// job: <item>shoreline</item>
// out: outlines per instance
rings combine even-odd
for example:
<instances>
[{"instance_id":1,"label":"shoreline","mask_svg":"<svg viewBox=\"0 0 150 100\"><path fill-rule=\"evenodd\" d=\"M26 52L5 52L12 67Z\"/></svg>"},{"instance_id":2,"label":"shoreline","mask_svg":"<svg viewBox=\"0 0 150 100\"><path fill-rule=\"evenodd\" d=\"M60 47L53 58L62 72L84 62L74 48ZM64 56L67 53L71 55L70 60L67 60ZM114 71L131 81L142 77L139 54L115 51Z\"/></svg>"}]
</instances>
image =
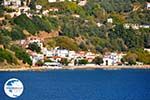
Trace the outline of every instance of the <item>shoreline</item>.
<instances>
[{"instance_id":1,"label":"shoreline","mask_svg":"<svg viewBox=\"0 0 150 100\"><path fill-rule=\"evenodd\" d=\"M127 69L150 69L150 65L141 65L127 66L97 66L99 65L92 66L88 66L84 65L86 66L65 66L59 69L52 68L46 67L38 67L24 68L8 68L0 69L0 72L6 72L21 71L41 71L56 70L81 70L96 69L110 70L114 70Z\"/></svg>"}]
</instances>

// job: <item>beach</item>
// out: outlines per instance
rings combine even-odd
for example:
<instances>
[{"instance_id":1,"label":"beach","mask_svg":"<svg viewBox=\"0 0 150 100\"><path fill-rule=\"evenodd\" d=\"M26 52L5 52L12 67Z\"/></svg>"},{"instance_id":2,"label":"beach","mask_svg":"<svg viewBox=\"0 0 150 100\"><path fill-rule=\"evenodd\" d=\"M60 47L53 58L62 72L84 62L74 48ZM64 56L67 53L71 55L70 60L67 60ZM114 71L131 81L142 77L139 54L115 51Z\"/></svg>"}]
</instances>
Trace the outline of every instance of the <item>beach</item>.
<instances>
[{"instance_id":1,"label":"beach","mask_svg":"<svg viewBox=\"0 0 150 100\"><path fill-rule=\"evenodd\" d=\"M85 65L81 66L64 66L61 68L57 69L50 67L27 67L13 68L4 68L0 69L0 72L5 71L39 71L54 70L76 70L80 69L84 70L93 69L97 69L112 70L127 69L150 69L150 65L140 65L126 66L101 66L97 65L93 66L88 66Z\"/></svg>"}]
</instances>

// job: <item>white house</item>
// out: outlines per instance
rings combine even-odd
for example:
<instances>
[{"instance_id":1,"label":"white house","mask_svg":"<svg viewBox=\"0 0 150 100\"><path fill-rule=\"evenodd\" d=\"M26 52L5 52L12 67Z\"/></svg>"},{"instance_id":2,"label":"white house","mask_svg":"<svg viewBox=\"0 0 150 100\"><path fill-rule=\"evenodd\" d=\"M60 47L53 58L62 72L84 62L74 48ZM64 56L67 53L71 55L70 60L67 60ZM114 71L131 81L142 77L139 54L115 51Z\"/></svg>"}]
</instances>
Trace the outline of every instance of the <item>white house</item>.
<instances>
[{"instance_id":1,"label":"white house","mask_svg":"<svg viewBox=\"0 0 150 100\"><path fill-rule=\"evenodd\" d=\"M145 29L150 28L150 25L140 25L140 28L147 28Z\"/></svg>"},{"instance_id":2,"label":"white house","mask_svg":"<svg viewBox=\"0 0 150 100\"><path fill-rule=\"evenodd\" d=\"M150 48L148 49L149 48L145 48L144 50L149 52L150 54Z\"/></svg>"},{"instance_id":3,"label":"white house","mask_svg":"<svg viewBox=\"0 0 150 100\"><path fill-rule=\"evenodd\" d=\"M73 59L71 58L75 59L76 57L76 52L74 51L69 51L69 59Z\"/></svg>"},{"instance_id":4,"label":"white house","mask_svg":"<svg viewBox=\"0 0 150 100\"><path fill-rule=\"evenodd\" d=\"M44 55L42 54L35 54L37 55L31 56L32 61L32 65L35 66L35 64L39 61L43 61L44 59Z\"/></svg>"},{"instance_id":5,"label":"white house","mask_svg":"<svg viewBox=\"0 0 150 100\"><path fill-rule=\"evenodd\" d=\"M138 24L126 23L125 25L124 23L124 28L128 29L131 28L135 30L139 30L138 29L143 27L141 24L141 26ZM145 27L145 26L144 25L144 27Z\"/></svg>"},{"instance_id":6,"label":"white house","mask_svg":"<svg viewBox=\"0 0 150 100\"><path fill-rule=\"evenodd\" d=\"M113 23L113 19L112 18L108 18L107 21L109 23Z\"/></svg>"},{"instance_id":7,"label":"white house","mask_svg":"<svg viewBox=\"0 0 150 100\"><path fill-rule=\"evenodd\" d=\"M52 3L58 1L56 0L48 0L49 3Z\"/></svg>"},{"instance_id":8,"label":"white house","mask_svg":"<svg viewBox=\"0 0 150 100\"><path fill-rule=\"evenodd\" d=\"M126 23L125 22L124 27L126 29L128 29L132 26L130 24Z\"/></svg>"},{"instance_id":9,"label":"white house","mask_svg":"<svg viewBox=\"0 0 150 100\"><path fill-rule=\"evenodd\" d=\"M124 58L122 57L126 55L122 53L112 53L104 55L103 60L104 64L103 62L103 65L117 65L122 64L121 61L121 59Z\"/></svg>"},{"instance_id":10,"label":"white house","mask_svg":"<svg viewBox=\"0 0 150 100\"><path fill-rule=\"evenodd\" d=\"M72 17L80 18L80 15L76 14L72 14Z\"/></svg>"},{"instance_id":11,"label":"white house","mask_svg":"<svg viewBox=\"0 0 150 100\"><path fill-rule=\"evenodd\" d=\"M31 8L27 6L23 6L18 8L19 9L18 13L21 13L19 14L23 13L27 14L30 9Z\"/></svg>"},{"instance_id":12,"label":"white house","mask_svg":"<svg viewBox=\"0 0 150 100\"><path fill-rule=\"evenodd\" d=\"M65 49L59 49L56 51L56 55L61 57L64 58L68 57L69 55L69 51Z\"/></svg>"},{"instance_id":13,"label":"white house","mask_svg":"<svg viewBox=\"0 0 150 100\"><path fill-rule=\"evenodd\" d=\"M46 16L47 16L49 12L49 10L45 10L41 13Z\"/></svg>"},{"instance_id":14,"label":"white house","mask_svg":"<svg viewBox=\"0 0 150 100\"><path fill-rule=\"evenodd\" d=\"M17 7L21 6L21 0L4 0L3 5L6 6L13 6Z\"/></svg>"},{"instance_id":15,"label":"white house","mask_svg":"<svg viewBox=\"0 0 150 100\"><path fill-rule=\"evenodd\" d=\"M136 24L131 24L131 28L135 30L138 30L140 27L140 25Z\"/></svg>"},{"instance_id":16,"label":"white house","mask_svg":"<svg viewBox=\"0 0 150 100\"><path fill-rule=\"evenodd\" d=\"M91 52L87 52L85 55L85 58L89 61L87 62L92 62L93 60L96 56L97 55Z\"/></svg>"},{"instance_id":17,"label":"white house","mask_svg":"<svg viewBox=\"0 0 150 100\"><path fill-rule=\"evenodd\" d=\"M80 0L78 4L80 6L85 6L87 4L87 0Z\"/></svg>"},{"instance_id":18,"label":"white house","mask_svg":"<svg viewBox=\"0 0 150 100\"><path fill-rule=\"evenodd\" d=\"M40 5L36 5L36 9L39 10L43 9L42 8L42 6Z\"/></svg>"},{"instance_id":19,"label":"white house","mask_svg":"<svg viewBox=\"0 0 150 100\"><path fill-rule=\"evenodd\" d=\"M97 22L97 26L100 27L104 24L98 23Z\"/></svg>"},{"instance_id":20,"label":"white house","mask_svg":"<svg viewBox=\"0 0 150 100\"><path fill-rule=\"evenodd\" d=\"M112 59L108 57L104 57L103 60L103 65L108 65L106 66L114 65L114 63L113 59Z\"/></svg>"},{"instance_id":21,"label":"white house","mask_svg":"<svg viewBox=\"0 0 150 100\"><path fill-rule=\"evenodd\" d=\"M36 13L40 13L40 11L42 8L42 6L40 5L36 5Z\"/></svg>"},{"instance_id":22,"label":"white house","mask_svg":"<svg viewBox=\"0 0 150 100\"><path fill-rule=\"evenodd\" d=\"M147 10L150 10L150 2L147 2Z\"/></svg>"}]
</instances>

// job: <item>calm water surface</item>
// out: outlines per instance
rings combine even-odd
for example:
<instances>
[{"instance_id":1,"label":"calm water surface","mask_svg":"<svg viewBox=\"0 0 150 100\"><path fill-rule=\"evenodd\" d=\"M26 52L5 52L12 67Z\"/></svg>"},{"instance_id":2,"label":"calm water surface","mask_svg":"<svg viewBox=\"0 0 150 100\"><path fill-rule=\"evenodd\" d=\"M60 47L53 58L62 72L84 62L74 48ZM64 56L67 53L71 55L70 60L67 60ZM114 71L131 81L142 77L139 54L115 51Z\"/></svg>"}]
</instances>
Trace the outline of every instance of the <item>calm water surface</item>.
<instances>
[{"instance_id":1,"label":"calm water surface","mask_svg":"<svg viewBox=\"0 0 150 100\"><path fill-rule=\"evenodd\" d=\"M57 70L57 71L35 72L28 71L24 72L0 72L0 100L150 100L150 70L110 70L112 71L104 70ZM12 99L6 96L3 89L4 83L9 79L14 77L20 79L23 83L25 88L23 94L19 97L16 99Z\"/></svg>"}]
</instances>

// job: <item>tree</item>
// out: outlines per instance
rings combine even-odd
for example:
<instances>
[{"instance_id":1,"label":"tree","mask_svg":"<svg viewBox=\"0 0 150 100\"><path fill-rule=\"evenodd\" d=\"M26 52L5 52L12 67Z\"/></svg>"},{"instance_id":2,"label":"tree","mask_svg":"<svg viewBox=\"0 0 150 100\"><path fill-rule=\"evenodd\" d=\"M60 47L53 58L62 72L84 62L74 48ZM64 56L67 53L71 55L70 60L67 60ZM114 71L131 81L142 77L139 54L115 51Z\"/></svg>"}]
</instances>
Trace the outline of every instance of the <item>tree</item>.
<instances>
[{"instance_id":1,"label":"tree","mask_svg":"<svg viewBox=\"0 0 150 100\"><path fill-rule=\"evenodd\" d=\"M4 36L0 34L0 44L4 45L4 48L8 48L11 40L12 39L8 36Z\"/></svg>"},{"instance_id":2,"label":"tree","mask_svg":"<svg viewBox=\"0 0 150 100\"><path fill-rule=\"evenodd\" d=\"M62 58L60 62L61 64L67 66L69 63L68 59L66 58Z\"/></svg>"},{"instance_id":3,"label":"tree","mask_svg":"<svg viewBox=\"0 0 150 100\"><path fill-rule=\"evenodd\" d=\"M7 63L12 64L17 64L17 60L15 56L9 51L5 49L1 49L0 47L0 62L4 62L6 59Z\"/></svg>"},{"instance_id":4,"label":"tree","mask_svg":"<svg viewBox=\"0 0 150 100\"><path fill-rule=\"evenodd\" d=\"M125 57L126 62L127 61L129 65L135 65L138 57L137 54L130 52L128 53L127 54Z\"/></svg>"},{"instance_id":5,"label":"tree","mask_svg":"<svg viewBox=\"0 0 150 100\"><path fill-rule=\"evenodd\" d=\"M4 13L4 10L3 7L0 2L0 17L2 17ZM1 1L0 1L1 2Z\"/></svg>"},{"instance_id":6,"label":"tree","mask_svg":"<svg viewBox=\"0 0 150 100\"><path fill-rule=\"evenodd\" d=\"M44 62L40 60L38 61L37 61L35 65L40 66L41 66L45 63Z\"/></svg>"},{"instance_id":7,"label":"tree","mask_svg":"<svg viewBox=\"0 0 150 100\"><path fill-rule=\"evenodd\" d=\"M34 35L35 34L39 31L39 29L33 22L30 18L28 18L26 14L21 14L21 15L17 17L14 19L14 23L21 27L23 29L25 29L29 32Z\"/></svg>"},{"instance_id":8,"label":"tree","mask_svg":"<svg viewBox=\"0 0 150 100\"><path fill-rule=\"evenodd\" d=\"M42 50L41 49L37 43L38 42L32 42L34 43L30 43L28 46L28 50L29 49L38 53Z\"/></svg>"},{"instance_id":9,"label":"tree","mask_svg":"<svg viewBox=\"0 0 150 100\"><path fill-rule=\"evenodd\" d=\"M82 60L78 60L78 64L81 65L86 65L88 62L88 60L84 59L80 59Z\"/></svg>"},{"instance_id":10,"label":"tree","mask_svg":"<svg viewBox=\"0 0 150 100\"><path fill-rule=\"evenodd\" d=\"M94 63L98 65L101 65L103 62L103 58L99 56L95 57L95 59L93 60L93 64Z\"/></svg>"},{"instance_id":11,"label":"tree","mask_svg":"<svg viewBox=\"0 0 150 100\"><path fill-rule=\"evenodd\" d=\"M37 9L36 8L36 6L35 1L37 0L31 0L31 4L30 2L29 7L33 10Z\"/></svg>"},{"instance_id":12,"label":"tree","mask_svg":"<svg viewBox=\"0 0 150 100\"><path fill-rule=\"evenodd\" d=\"M79 46L81 48L79 49L86 50L87 50L86 44L83 42L81 42Z\"/></svg>"},{"instance_id":13,"label":"tree","mask_svg":"<svg viewBox=\"0 0 150 100\"><path fill-rule=\"evenodd\" d=\"M29 63L27 64L32 65L32 61L30 57L23 48L20 47L16 45L12 45L10 49L15 52L16 57L21 60L23 60L23 63Z\"/></svg>"},{"instance_id":14,"label":"tree","mask_svg":"<svg viewBox=\"0 0 150 100\"><path fill-rule=\"evenodd\" d=\"M11 33L11 36L12 40L20 40L25 38L25 34L24 36L22 29L18 27L14 27Z\"/></svg>"},{"instance_id":15,"label":"tree","mask_svg":"<svg viewBox=\"0 0 150 100\"><path fill-rule=\"evenodd\" d=\"M78 46L74 40L66 36L60 36L56 38L55 37L56 45L57 46L58 46L62 48L68 49L69 50L73 50L77 51L79 49Z\"/></svg>"}]
</instances>

